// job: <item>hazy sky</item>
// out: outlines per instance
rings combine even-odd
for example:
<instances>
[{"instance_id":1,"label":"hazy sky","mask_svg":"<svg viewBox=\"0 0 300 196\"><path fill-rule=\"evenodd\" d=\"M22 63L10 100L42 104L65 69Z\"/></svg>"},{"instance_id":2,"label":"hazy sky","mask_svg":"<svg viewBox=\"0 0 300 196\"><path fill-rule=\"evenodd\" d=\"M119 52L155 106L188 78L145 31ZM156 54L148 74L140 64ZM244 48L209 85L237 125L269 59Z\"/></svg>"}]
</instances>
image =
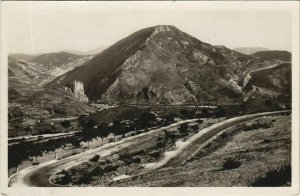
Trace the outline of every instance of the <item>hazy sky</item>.
<instances>
[{"instance_id":1,"label":"hazy sky","mask_svg":"<svg viewBox=\"0 0 300 196\"><path fill-rule=\"evenodd\" d=\"M211 6L206 9L200 4L190 4L186 5L176 2L145 4L141 2L138 6L136 3L124 5L119 2L87 2L83 3L57 2L52 3L5 2L4 8L5 14L4 22L8 35L7 44L9 52L20 53L40 53L57 51L62 50L74 50L86 52L99 47L106 47L111 45L119 40L140 29L161 24L168 24L172 25L204 42L214 45L224 45L230 48L241 47L263 47L271 49L286 50L291 50L291 20L289 11L276 10L256 9L255 6L248 10L236 8L230 9L225 9L221 6L215 8Z\"/></svg>"}]
</instances>

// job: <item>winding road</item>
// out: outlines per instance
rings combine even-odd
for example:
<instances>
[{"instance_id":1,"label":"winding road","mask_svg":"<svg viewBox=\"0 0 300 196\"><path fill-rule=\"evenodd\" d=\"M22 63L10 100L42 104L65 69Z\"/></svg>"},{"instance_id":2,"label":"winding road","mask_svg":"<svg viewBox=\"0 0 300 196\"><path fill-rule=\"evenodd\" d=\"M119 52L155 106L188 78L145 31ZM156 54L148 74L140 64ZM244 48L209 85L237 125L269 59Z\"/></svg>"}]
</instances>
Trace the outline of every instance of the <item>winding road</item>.
<instances>
[{"instance_id":1,"label":"winding road","mask_svg":"<svg viewBox=\"0 0 300 196\"><path fill-rule=\"evenodd\" d=\"M22 187L26 186L35 187L45 187L58 186L51 183L50 180L51 176L60 171L74 166L87 161L96 154L102 156L107 156L137 142L144 137L147 137L161 133L161 131L175 127L183 123L190 122L194 122L198 119L191 119L178 122L162 128L155 129L145 133L123 139L116 142L107 144L101 147L90 150L84 152L64 159L51 161L19 171L19 173L12 175L9 179L9 187ZM276 112L268 112L249 115L228 119L204 129L190 138L190 139L185 142L176 150L169 154L163 159L147 168L148 170L152 170L167 166L177 165L180 164L194 155L201 147L208 140L225 129L238 124L264 116L291 112L289 111L278 111Z\"/></svg>"},{"instance_id":2,"label":"winding road","mask_svg":"<svg viewBox=\"0 0 300 196\"><path fill-rule=\"evenodd\" d=\"M93 149L86 151L82 153L59 160L54 160L40 164L41 165L31 167L21 170L17 173L13 175L9 178L8 186L13 187L22 187L26 186L35 187L51 187L56 186L49 181L52 175L64 169L67 169L74 166L87 161L93 157L96 153L102 157L107 156L111 154L127 147L132 144L139 142L142 138L151 136L152 135L161 134L162 131L178 126L183 123L194 122L199 119L190 119L186 120L174 123L165 127L158 128L138 135L129 137L112 143L109 143L103 146Z\"/></svg>"}]
</instances>

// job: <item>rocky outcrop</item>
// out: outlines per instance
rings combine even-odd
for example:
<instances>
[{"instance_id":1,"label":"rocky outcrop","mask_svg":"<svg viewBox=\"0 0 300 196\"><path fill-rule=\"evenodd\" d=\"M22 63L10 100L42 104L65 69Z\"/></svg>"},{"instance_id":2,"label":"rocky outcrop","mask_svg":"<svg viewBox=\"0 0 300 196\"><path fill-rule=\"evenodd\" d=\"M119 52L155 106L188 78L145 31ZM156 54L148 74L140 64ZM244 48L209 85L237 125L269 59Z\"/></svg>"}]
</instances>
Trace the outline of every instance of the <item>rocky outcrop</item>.
<instances>
[{"instance_id":1,"label":"rocky outcrop","mask_svg":"<svg viewBox=\"0 0 300 196\"><path fill-rule=\"evenodd\" d=\"M75 80L72 87L72 91L76 99L78 99L80 101L84 102L88 102L89 100L87 96L85 94L84 90L84 86L82 82L81 81L77 81Z\"/></svg>"}]
</instances>

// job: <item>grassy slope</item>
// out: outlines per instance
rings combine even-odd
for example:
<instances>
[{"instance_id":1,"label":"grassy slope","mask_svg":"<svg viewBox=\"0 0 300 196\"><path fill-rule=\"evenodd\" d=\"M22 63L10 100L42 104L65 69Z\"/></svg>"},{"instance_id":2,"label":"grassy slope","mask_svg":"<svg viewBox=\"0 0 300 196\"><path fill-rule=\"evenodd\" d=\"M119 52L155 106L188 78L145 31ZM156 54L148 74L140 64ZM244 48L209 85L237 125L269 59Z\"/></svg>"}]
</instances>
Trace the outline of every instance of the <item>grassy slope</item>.
<instances>
[{"instance_id":1,"label":"grassy slope","mask_svg":"<svg viewBox=\"0 0 300 196\"><path fill-rule=\"evenodd\" d=\"M112 186L248 186L258 178L263 176L269 171L277 168L283 165L289 165L291 160L291 116L277 116L275 117L266 117L256 121L254 124L261 124L255 129L251 130L251 124L243 125L231 130L232 133L222 137L228 137L227 139L219 138L213 142L213 145L209 146L199 153L193 160L188 162L184 165L173 168L163 168L138 177L134 179L124 180L118 183L112 184ZM232 158L241 161L241 165L238 169L222 170L222 164L227 160ZM271 124L271 128L264 128L264 123ZM248 127L249 131L244 131ZM207 153L204 151L210 151Z\"/></svg>"}]
</instances>

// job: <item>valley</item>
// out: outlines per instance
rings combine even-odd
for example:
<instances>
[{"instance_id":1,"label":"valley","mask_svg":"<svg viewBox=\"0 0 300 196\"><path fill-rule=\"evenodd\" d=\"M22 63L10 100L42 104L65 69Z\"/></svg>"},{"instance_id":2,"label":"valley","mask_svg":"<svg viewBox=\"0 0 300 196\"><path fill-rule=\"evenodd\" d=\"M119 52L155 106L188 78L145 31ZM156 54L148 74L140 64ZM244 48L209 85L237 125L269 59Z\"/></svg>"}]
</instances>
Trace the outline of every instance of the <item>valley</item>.
<instances>
[{"instance_id":1,"label":"valley","mask_svg":"<svg viewBox=\"0 0 300 196\"><path fill-rule=\"evenodd\" d=\"M291 182L290 178L291 112L292 108L291 99L292 90L291 67L291 53L284 51L262 50L265 48L240 49L244 54L220 45L215 46L191 36L172 25L158 25L137 31L96 54L78 54L67 52L58 52L34 55L12 54L8 55L8 94L9 98L8 111L8 166L9 186L140 186L263 186L271 182L269 176L283 175L283 181L275 186L289 186Z\"/></svg>"}]
</instances>

